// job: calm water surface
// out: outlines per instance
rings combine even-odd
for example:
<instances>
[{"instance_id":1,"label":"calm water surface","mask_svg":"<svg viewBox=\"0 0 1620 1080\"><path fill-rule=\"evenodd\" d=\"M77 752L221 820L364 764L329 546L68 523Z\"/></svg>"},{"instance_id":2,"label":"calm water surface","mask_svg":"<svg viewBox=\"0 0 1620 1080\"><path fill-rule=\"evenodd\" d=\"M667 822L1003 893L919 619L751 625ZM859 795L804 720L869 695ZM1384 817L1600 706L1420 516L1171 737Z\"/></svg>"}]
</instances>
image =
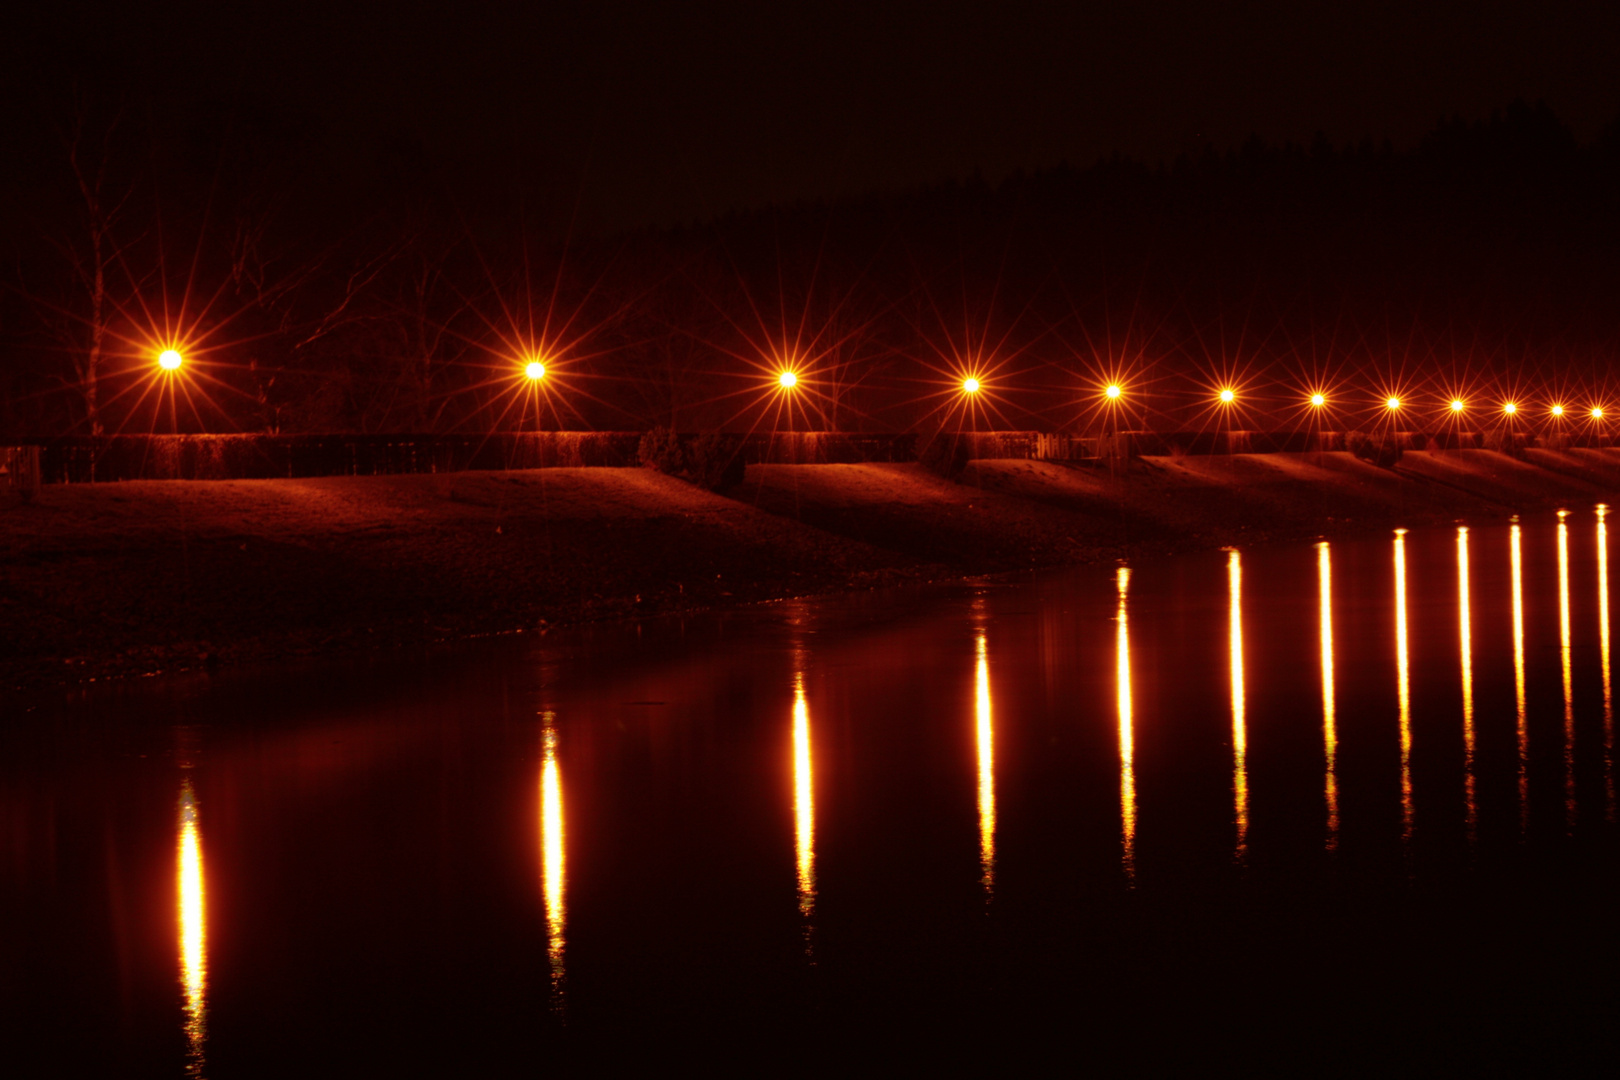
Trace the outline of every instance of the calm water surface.
<instances>
[{"instance_id":1,"label":"calm water surface","mask_svg":"<svg viewBox=\"0 0 1620 1080\"><path fill-rule=\"evenodd\" d=\"M1537 1067L1552 1057L1606 1059L1615 1047L1616 849L1609 575L1603 511L1585 507L1519 524L1420 530L1372 540L1240 549L1000 583L881 594L348 664L139 682L12 708L0 736L3 1021L12 1055L54 1073L241 1075L344 1070L544 1072L570 1052L619 1053L704 1043L775 1066L882 1040L901 1053L1012 1056L1063 1047L1074 1065L1233 1056L1325 1071L1353 1063Z\"/></svg>"}]
</instances>

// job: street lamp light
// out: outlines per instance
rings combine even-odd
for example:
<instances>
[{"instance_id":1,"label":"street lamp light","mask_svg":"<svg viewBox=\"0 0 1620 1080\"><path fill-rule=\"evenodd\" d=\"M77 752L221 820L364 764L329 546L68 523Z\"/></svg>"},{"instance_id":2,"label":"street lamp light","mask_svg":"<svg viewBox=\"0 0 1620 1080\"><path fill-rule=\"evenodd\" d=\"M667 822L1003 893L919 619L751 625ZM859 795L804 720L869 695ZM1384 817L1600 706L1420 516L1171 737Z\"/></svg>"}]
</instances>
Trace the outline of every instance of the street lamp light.
<instances>
[{"instance_id":1,"label":"street lamp light","mask_svg":"<svg viewBox=\"0 0 1620 1080\"><path fill-rule=\"evenodd\" d=\"M1122 395L1122 388L1117 384L1109 384L1104 391L1106 397L1112 400L1118 400Z\"/></svg>"},{"instance_id":2,"label":"street lamp light","mask_svg":"<svg viewBox=\"0 0 1620 1080\"><path fill-rule=\"evenodd\" d=\"M783 370L779 375L777 380L780 387L785 390L791 389L795 387L798 381L796 373L791 370Z\"/></svg>"},{"instance_id":3,"label":"street lamp light","mask_svg":"<svg viewBox=\"0 0 1620 1080\"><path fill-rule=\"evenodd\" d=\"M1450 402L1449 409L1455 414L1459 414L1465 410L1465 403L1460 399L1454 399Z\"/></svg>"},{"instance_id":4,"label":"street lamp light","mask_svg":"<svg viewBox=\"0 0 1620 1080\"><path fill-rule=\"evenodd\" d=\"M1223 404L1230 404L1234 402L1235 398L1235 392L1229 388L1223 388L1219 393L1219 401Z\"/></svg>"},{"instance_id":5,"label":"street lamp light","mask_svg":"<svg viewBox=\"0 0 1620 1080\"><path fill-rule=\"evenodd\" d=\"M177 350L171 348L162 351L158 357L158 363L161 369L168 372L175 372L182 366L183 358Z\"/></svg>"},{"instance_id":6,"label":"street lamp light","mask_svg":"<svg viewBox=\"0 0 1620 1080\"><path fill-rule=\"evenodd\" d=\"M538 360L531 360L524 366L524 374L531 381L538 381L544 378L546 373L546 369L543 363Z\"/></svg>"},{"instance_id":7,"label":"street lamp light","mask_svg":"<svg viewBox=\"0 0 1620 1080\"><path fill-rule=\"evenodd\" d=\"M962 385L963 391L969 394L976 394L981 388L980 380L975 377L969 376L963 380Z\"/></svg>"}]
</instances>

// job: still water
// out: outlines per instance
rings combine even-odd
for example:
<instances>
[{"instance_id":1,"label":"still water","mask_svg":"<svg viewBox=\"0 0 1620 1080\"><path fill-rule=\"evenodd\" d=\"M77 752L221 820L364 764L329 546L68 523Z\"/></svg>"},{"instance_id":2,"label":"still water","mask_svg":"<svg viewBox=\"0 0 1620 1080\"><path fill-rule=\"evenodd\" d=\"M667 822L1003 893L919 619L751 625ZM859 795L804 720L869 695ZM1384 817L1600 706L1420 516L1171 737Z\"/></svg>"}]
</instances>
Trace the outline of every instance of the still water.
<instances>
[{"instance_id":1,"label":"still water","mask_svg":"<svg viewBox=\"0 0 1620 1080\"><path fill-rule=\"evenodd\" d=\"M1033 578L876 594L357 662L118 684L12 710L0 735L1 940L7 1052L48 1072L220 1076L341 1071L545 1071L571 1052L621 1054L700 1044L782 1066L856 1046L959 1057L1067 1048L1072 1065L1232 1057L1310 1067L1457 1063L1504 1069L1611 1055L1616 1027L1614 706L1605 510L1588 507L1520 522L1398 532L1374 539L1227 550Z\"/></svg>"}]
</instances>

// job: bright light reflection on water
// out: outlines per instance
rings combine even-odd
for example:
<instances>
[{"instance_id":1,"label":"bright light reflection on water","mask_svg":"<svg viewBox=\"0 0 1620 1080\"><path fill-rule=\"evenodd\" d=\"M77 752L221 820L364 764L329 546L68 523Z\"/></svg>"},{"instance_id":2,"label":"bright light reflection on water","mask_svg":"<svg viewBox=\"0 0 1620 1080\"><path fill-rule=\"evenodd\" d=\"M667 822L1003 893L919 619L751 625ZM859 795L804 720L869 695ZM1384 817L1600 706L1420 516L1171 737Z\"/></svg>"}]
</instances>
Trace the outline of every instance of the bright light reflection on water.
<instances>
[{"instance_id":1,"label":"bright light reflection on water","mask_svg":"<svg viewBox=\"0 0 1620 1080\"><path fill-rule=\"evenodd\" d=\"M1247 756L1247 725L1245 711L1244 654L1242 616L1242 569L1240 552L1231 548L1227 559L1228 601L1229 672L1231 694L1234 818L1236 834L1234 856L1240 863L1246 855L1249 823Z\"/></svg>"},{"instance_id":2,"label":"bright light reflection on water","mask_svg":"<svg viewBox=\"0 0 1620 1080\"><path fill-rule=\"evenodd\" d=\"M1469 529L1465 526L1457 529L1457 560L1459 648L1461 676L1464 751L1465 823L1470 840L1474 839L1477 827L1477 810L1475 776L1476 733L1475 728L1470 597Z\"/></svg>"},{"instance_id":3,"label":"bright light reflection on water","mask_svg":"<svg viewBox=\"0 0 1620 1080\"><path fill-rule=\"evenodd\" d=\"M1394 537L1395 596L1394 600L1397 662L1402 838L1409 843L1412 836L1414 810L1411 768L1412 735L1407 612L1407 584L1405 540L1407 529L1396 529Z\"/></svg>"},{"instance_id":4,"label":"bright light reflection on water","mask_svg":"<svg viewBox=\"0 0 1620 1080\"><path fill-rule=\"evenodd\" d=\"M987 895L993 893L996 852L996 801L994 759L994 737L986 634L981 629L976 638L975 695L975 737L977 756L977 779L981 881Z\"/></svg>"},{"instance_id":5,"label":"bright light reflection on water","mask_svg":"<svg viewBox=\"0 0 1620 1080\"><path fill-rule=\"evenodd\" d=\"M1136 794L1134 770L1134 742L1127 600L1130 569L1121 566L1116 573L1118 597L1116 620L1116 677L1120 767L1120 794L1122 829L1122 861L1127 880L1134 881L1135 872Z\"/></svg>"},{"instance_id":6,"label":"bright light reflection on water","mask_svg":"<svg viewBox=\"0 0 1620 1080\"><path fill-rule=\"evenodd\" d=\"M1526 684L1521 528L1516 517L1510 528L1510 554L1512 605L1513 656L1515 683L1518 799L1521 831L1528 826L1528 772L1529 750Z\"/></svg>"},{"instance_id":7,"label":"bright light reflection on water","mask_svg":"<svg viewBox=\"0 0 1620 1080\"><path fill-rule=\"evenodd\" d=\"M815 901L815 817L810 719L806 700L802 673L795 673L792 733L794 792L795 842L799 914L807 919L812 915Z\"/></svg>"},{"instance_id":8,"label":"bright light reflection on water","mask_svg":"<svg viewBox=\"0 0 1620 1080\"><path fill-rule=\"evenodd\" d=\"M825 1016L871 1014L964 1031L1024 990L1066 1016L1093 1010L1134 1045L1199 1010L1109 1000L1121 985L1168 985L1192 971L1185 1000L1244 1022L1306 993L1333 1033L1376 1030L1378 993L1391 971L1417 970L1470 1010L1562 947L1602 953L1620 850L1614 815L1611 637L1605 506L1584 533L1581 516L1433 527L1327 543L1272 543L1019 578L767 607L433 654L420 663L337 664L327 682L219 672L183 685L154 680L68 697L48 723L20 715L0 726L0 894L9 906L0 949L34 991L11 999L22 1031L78 1016L102 1062L59 1075L120 1075L118 1061L163 1057L129 1072L220 1072L256 1053L275 1076L354 1046L382 1073L505 1075L482 1056L518 1049L532 1060L585 1034L754 1030L817 1034ZM172 771L178 715L199 731L181 784ZM1534 969L1523 985L1548 988L1571 969Z\"/></svg>"},{"instance_id":9,"label":"bright light reflection on water","mask_svg":"<svg viewBox=\"0 0 1620 1080\"><path fill-rule=\"evenodd\" d=\"M183 783L180 798L177 889L181 971L184 996L185 1021L184 1028L188 1046L187 1074L200 1076L203 1070L206 1033L207 946L205 881L197 803L190 779Z\"/></svg>"},{"instance_id":10,"label":"bright light reflection on water","mask_svg":"<svg viewBox=\"0 0 1620 1080\"><path fill-rule=\"evenodd\" d=\"M1563 696L1565 798L1566 825L1573 829L1576 812L1574 761L1575 724L1574 717L1569 575L1567 511L1561 509L1558 513L1557 538L1560 642L1560 656Z\"/></svg>"},{"instance_id":11,"label":"bright light reflection on water","mask_svg":"<svg viewBox=\"0 0 1620 1080\"><path fill-rule=\"evenodd\" d=\"M1613 822L1615 814L1615 786L1613 764L1614 722L1610 654L1610 632L1606 517L1608 509L1607 504L1599 504L1596 509L1597 518L1596 531L1598 583L1598 609L1600 652L1603 695L1605 805L1606 818Z\"/></svg>"},{"instance_id":12,"label":"bright light reflection on water","mask_svg":"<svg viewBox=\"0 0 1620 1080\"><path fill-rule=\"evenodd\" d=\"M563 801L557 753L557 737L554 714L547 712L543 714L543 759L540 789L541 858L547 930L547 948L553 1003L560 1006L563 992L566 917L565 898L565 851L566 837L563 814Z\"/></svg>"},{"instance_id":13,"label":"bright light reflection on water","mask_svg":"<svg viewBox=\"0 0 1620 1080\"><path fill-rule=\"evenodd\" d=\"M1326 846L1328 850L1336 850L1338 842L1339 820L1336 762L1338 741L1336 721L1333 648L1332 580L1330 545L1324 541L1317 544L1319 608L1318 616L1325 768L1324 797L1326 816Z\"/></svg>"}]
</instances>

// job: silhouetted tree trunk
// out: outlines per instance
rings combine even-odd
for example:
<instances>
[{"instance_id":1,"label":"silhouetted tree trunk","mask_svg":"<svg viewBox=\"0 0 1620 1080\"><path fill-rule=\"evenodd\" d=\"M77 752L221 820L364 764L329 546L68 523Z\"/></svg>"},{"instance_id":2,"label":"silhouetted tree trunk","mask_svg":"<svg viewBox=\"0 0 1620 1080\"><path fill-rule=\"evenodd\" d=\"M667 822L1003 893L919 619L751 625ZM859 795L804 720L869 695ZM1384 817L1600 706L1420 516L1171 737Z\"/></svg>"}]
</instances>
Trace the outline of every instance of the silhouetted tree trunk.
<instances>
[{"instance_id":1,"label":"silhouetted tree trunk","mask_svg":"<svg viewBox=\"0 0 1620 1080\"><path fill-rule=\"evenodd\" d=\"M108 325L113 306L109 296L109 273L124 252L114 229L135 187L132 181L113 187L108 178L112 139L121 118L115 116L101 133L99 148L89 148L87 108L79 108L69 137L68 161L82 203L88 251L81 250L70 242L65 245L74 273L88 300L87 343L74 353L74 374L92 436L104 433L100 408L100 384L105 359Z\"/></svg>"}]
</instances>

